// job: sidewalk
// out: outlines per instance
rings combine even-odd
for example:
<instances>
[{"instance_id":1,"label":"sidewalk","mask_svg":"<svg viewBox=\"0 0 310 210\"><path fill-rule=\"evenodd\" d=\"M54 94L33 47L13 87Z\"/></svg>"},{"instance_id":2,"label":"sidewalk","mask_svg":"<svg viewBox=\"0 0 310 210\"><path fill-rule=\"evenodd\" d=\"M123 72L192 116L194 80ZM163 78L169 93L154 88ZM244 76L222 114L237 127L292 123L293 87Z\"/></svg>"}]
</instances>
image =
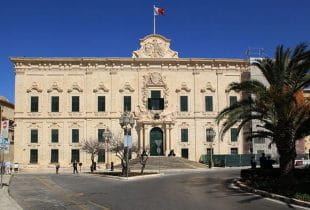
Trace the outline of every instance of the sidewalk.
<instances>
[{"instance_id":1,"label":"sidewalk","mask_svg":"<svg viewBox=\"0 0 310 210\"><path fill-rule=\"evenodd\" d=\"M0 188L0 209L7 210L20 210L22 209L17 203L14 199L11 198L8 192L9 185L10 183L11 175L3 175L3 186L1 190Z\"/></svg>"}]
</instances>

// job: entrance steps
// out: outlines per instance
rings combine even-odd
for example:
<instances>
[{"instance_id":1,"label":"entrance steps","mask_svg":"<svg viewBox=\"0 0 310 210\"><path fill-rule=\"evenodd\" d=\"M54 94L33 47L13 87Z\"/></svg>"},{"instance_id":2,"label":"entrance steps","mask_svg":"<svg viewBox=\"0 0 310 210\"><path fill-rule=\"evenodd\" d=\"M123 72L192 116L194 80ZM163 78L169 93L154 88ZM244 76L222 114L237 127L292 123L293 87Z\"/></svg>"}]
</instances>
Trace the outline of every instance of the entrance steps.
<instances>
[{"instance_id":1,"label":"entrance steps","mask_svg":"<svg viewBox=\"0 0 310 210\"><path fill-rule=\"evenodd\" d=\"M173 157L157 156L152 156L148 158L146 165L145 170L158 170L158 168L163 169L196 169L207 168L207 166L203 164L193 161L179 157ZM134 170L140 170L141 166L139 158L134 159L130 160L130 168ZM120 168L121 166L119 165L115 168Z\"/></svg>"}]
</instances>

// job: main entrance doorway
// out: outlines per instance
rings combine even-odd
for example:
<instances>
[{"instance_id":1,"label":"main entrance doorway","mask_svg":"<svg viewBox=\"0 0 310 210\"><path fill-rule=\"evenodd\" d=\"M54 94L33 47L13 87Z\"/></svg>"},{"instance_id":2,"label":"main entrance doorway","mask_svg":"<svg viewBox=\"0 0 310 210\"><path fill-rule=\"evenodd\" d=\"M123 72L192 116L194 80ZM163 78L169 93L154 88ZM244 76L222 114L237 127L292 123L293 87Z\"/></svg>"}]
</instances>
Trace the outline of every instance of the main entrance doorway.
<instances>
[{"instance_id":1,"label":"main entrance doorway","mask_svg":"<svg viewBox=\"0 0 310 210\"><path fill-rule=\"evenodd\" d=\"M160 156L164 155L163 152L163 133L161 129L157 127L154 127L150 132L150 155L153 156Z\"/></svg>"}]
</instances>

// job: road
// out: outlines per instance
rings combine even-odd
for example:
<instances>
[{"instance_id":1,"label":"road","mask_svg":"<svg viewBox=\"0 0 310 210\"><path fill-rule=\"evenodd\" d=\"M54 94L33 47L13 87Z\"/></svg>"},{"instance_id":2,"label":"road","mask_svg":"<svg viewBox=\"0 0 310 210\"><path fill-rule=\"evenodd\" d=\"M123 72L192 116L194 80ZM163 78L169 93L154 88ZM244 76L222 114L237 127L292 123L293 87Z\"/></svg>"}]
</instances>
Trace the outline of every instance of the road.
<instances>
[{"instance_id":1,"label":"road","mask_svg":"<svg viewBox=\"0 0 310 210\"><path fill-rule=\"evenodd\" d=\"M277 210L294 209L294 207L257 196L239 191L230 188L230 180L239 176L240 170L226 169L215 170L177 174L172 174L140 180L119 180L98 176L75 175L69 174L56 175L52 174L22 174L14 176L10 188L10 192L12 196L23 208L33 210L40 209L102 209L125 210L150 210L154 209L167 210L230 210Z\"/></svg>"}]
</instances>

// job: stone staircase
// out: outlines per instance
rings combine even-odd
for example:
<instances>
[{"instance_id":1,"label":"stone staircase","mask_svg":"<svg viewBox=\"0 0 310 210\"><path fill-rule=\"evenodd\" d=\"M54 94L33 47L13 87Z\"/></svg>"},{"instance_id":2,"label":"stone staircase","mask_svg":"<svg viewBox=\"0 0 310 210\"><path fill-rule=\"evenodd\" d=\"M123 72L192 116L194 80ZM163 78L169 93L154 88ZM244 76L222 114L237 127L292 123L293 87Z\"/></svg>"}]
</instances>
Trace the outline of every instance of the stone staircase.
<instances>
[{"instance_id":1,"label":"stone staircase","mask_svg":"<svg viewBox=\"0 0 310 210\"><path fill-rule=\"evenodd\" d=\"M152 156L154 157L149 157L146 164L145 170L158 170L159 168L163 170L164 169L196 169L207 168L207 166L203 164L194 161L190 161L190 160L178 157L170 157L158 156L160 157ZM130 160L130 166L131 170L139 170L141 169L141 165L139 161L139 158L134 159ZM121 166L117 164L116 168L121 168Z\"/></svg>"}]
</instances>

